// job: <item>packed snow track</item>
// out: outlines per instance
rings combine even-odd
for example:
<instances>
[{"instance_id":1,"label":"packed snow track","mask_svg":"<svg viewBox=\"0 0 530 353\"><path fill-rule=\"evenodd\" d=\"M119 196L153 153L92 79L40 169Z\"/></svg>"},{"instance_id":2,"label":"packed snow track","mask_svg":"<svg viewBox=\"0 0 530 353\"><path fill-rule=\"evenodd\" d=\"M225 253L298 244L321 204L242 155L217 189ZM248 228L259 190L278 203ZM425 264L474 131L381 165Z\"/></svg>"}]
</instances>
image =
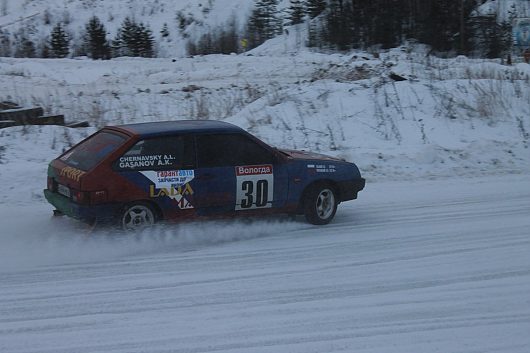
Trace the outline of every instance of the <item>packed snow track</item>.
<instances>
[{"instance_id":1,"label":"packed snow track","mask_svg":"<svg viewBox=\"0 0 530 353\"><path fill-rule=\"evenodd\" d=\"M12 353L25 352L76 353L93 352L271 352L374 352L443 352L530 352L530 178L526 175L463 179L368 183L359 200L342 204L332 225L320 227L278 219L250 222L208 222L158 226L143 233L128 237L111 235L106 230L90 234L85 227L69 219L50 219L51 209L43 202L12 207L3 203L0 236L0 352Z\"/></svg>"}]
</instances>

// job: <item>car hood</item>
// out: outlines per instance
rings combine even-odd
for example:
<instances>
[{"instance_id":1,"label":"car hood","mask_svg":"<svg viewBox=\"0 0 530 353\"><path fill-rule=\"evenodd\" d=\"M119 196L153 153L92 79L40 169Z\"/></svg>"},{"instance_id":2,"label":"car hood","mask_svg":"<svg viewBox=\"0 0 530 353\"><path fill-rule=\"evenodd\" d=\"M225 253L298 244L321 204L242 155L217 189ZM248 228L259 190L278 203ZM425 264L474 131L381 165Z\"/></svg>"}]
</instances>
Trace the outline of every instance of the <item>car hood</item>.
<instances>
[{"instance_id":1,"label":"car hood","mask_svg":"<svg viewBox=\"0 0 530 353\"><path fill-rule=\"evenodd\" d=\"M334 161L344 161L341 159L337 158L317 153L295 150L284 149L280 149L278 150L285 154L294 159L311 160Z\"/></svg>"}]
</instances>

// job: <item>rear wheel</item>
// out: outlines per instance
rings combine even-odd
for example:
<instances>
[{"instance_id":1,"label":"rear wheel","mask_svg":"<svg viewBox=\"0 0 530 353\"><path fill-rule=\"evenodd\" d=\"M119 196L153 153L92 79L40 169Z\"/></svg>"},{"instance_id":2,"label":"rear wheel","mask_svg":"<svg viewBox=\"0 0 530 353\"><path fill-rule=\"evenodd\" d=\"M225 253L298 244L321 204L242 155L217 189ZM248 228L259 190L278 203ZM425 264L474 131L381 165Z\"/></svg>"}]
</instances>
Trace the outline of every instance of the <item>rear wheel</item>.
<instances>
[{"instance_id":1,"label":"rear wheel","mask_svg":"<svg viewBox=\"0 0 530 353\"><path fill-rule=\"evenodd\" d=\"M151 226L156 222L156 218L155 213L152 208L148 204L144 203L134 203L126 206L121 216L120 221L120 225L123 230L128 231L134 231L142 229Z\"/></svg>"},{"instance_id":2,"label":"rear wheel","mask_svg":"<svg viewBox=\"0 0 530 353\"><path fill-rule=\"evenodd\" d=\"M304 213L307 221L312 224L319 225L324 225L329 223L333 218L336 212L338 203L336 195L332 187L327 184L319 184L310 188L307 192L304 199Z\"/></svg>"}]
</instances>

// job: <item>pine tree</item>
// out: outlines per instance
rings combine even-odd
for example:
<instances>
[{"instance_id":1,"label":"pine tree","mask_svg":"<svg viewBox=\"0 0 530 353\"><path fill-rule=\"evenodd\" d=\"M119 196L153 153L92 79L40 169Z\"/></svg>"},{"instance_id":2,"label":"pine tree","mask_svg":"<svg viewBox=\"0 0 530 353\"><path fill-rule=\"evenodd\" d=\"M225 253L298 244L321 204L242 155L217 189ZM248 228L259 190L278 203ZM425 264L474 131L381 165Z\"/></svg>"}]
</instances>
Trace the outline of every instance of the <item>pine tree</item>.
<instances>
[{"instance_id":1,"label":"pine tree","mask_svg":"<svg viewBox=\"0 0 530 353\"><path fill-rule=\"evenodd\" d=\"M52 57L57 58L65 58L69 53L69 40L68 36L64 30L61 23L57 23L57 24L53 29L50 36L50 46Z\"/></svg>"},{"instance_id":2,"label":"pine tree","mask_svg":"<svg viewBox=\"0 0 530 353\"><path fill-rule=\"evenodd\" d=\"M11 42L10 35L8 31L5 31L0 28L0 57L7 57L11 56Z\"/></svg>"},{"instance_id":3,"label":"pine tree","mask_svg":"<svg viewBox=\"0 0 530 353\"><path fill-rule=\"evenodd\" d=\"M289 25L294 25L298 24L303 23L305 15L305 8L304 3L300 0L290 0L289 13Z\"/></svg>"},{"instance_id":4,"label":"pine tree","mask_svg":"<svg viewBox=\"0 0 530 353\"><path fill-rule=\"evenodd\" d=\"M220 53L225 54L238 53L239 49L239 39L237 21L234 15L229 21L227 25L221 33L220 38L218 39L220 47L219 49Z\"/></svg>"},{"instance_id":5,"label":"pine tree","mask_svg":"<svg viewBox=\"0 0 530 353\"><path fill-rule=\"evenodd\" d=\"M471 12L475 8L477 4L475 0L460 0L456 1L438 0L424 0L414 4L414 9L416 10L414 22L415 26L414 37L424 43L431 45L434 51L446 52L455 51L462 53L469 51L469 37L467 24L471 16Z\"/></svg>"},{"instance_id":6,"label":"pine tree","mask_svg":"<svg viewBox=\"0 0 530 353\"><path fill-rule=\"evenodd\" d=\"M85 28L86 33L85 36L85 46L88 54L91 58L95 60L100 59L109 59L110 55L110 49L106 35L106 30L104 26L101 22L97 16L93 16L86 25Z\"/></svg>"},{"instance_id":7,"label":"pine tree","mask_svg":"<svg viewBox=\"0 0 530 353\"><path fill-rule=\"evenodd\" d=\"M237 33L237 25L235 17L232 17L227 24L220 28L213 29L212 31L201 36L198 42L188 41L187 48L188 55L228 54L237 53L239 48L239 37Z\"/></svg>"},{"instance_id":8,"label":"pine tree","mask_svg":"<svg viewBox=\"0 0 530 353\"><path fill-rule=\"evenodd\" d=\"M325 34L328 43L336 45L338 49L343 50L351 48L354 40L353 26L353 22L351 17L352 13L351 4L348 0L331 0L330 2L328 11L326 15L327 30Z\"/></svg>"},{"instance_id":9,"label":"pine tree","mask_svg":"<svg viewBox=\"0 0 530 353\"><path fill-rule=\"evenodd\" d=\"M395 47L401 44L403 35L403 24L405 21L405 15L409 11L406 9L407 3L400 0L372 0L373 7L372 5L373 16L369 17L371 20L371 28L370 43L381 45L382 48L386 49Z\"/></svg>"},{"instance_id":10,"label":"pine tree","mask_svg":"<svg viewBox=\"0 0 530 353\"><path fill-rule=\"evenodd\" d=\"M307 12L310 18L312 19L316 17L322 13L327 7L327 1L325 0L307 0Z\"/></svg>"},{"instance_id":11,"label":"pine tree","mask_svg":"<svg viewBox=\"0 0 530 353\"><path fill-rule=\"evenodd\" d=\"M512 42L512 28L509 22L499 23L497 15L483 15L481 16L474 16L469 21L469 29L470 35L473 39L470 43L470 48L475 56L491 58L498 58L504 56L510 49Z\"/></svg>"},{"instance_id":12,"label":"pine tree","mask_svg":"<svg viewBox=\"0 0 530 353\"><path fill-rule=\"evenodd\" d=\"M136 25L130 17L126 17L122 23L121 27L118 30L115 38L112 42L112 49L114 57L125 56L131 56L130 52L129 47L132 41L134 28Z\"/></svg>"},{"instance_id":13,"label":"pine tree","mask_svg":"<svg viewBox=\"0 0 530 353\"><path fill-rule=\"evenodd\" d=\"M169 37L170 34L168 24L166 23L164 23L162 28L160 32L162 38L165 38Z\"/></svg>"},{"instance_id":14,"label":"pine tree","mask_svg":"<svg viewBox=\"0 0 530 353\"><path fill-rule=\"evenodd\" d=\"M252 48L257 46L281 33L281 22L278 16L277 4L278 5L277 0L257 0L255 7L247 23L247 34L249 42L249 47Z\"/></svg>"},{"instance_id":15,"label":"pine tree","mask_svg":"<svg viewBox=\"0 0 530 353\"><path fill-rule=\"evenodd\" d=\"M111 41L111 51L112 57L116 57L125 56L125 47L122 38L122 31L120 27L117 31L115 38Z\"/></svg>"},{"instance_id":16,"label":"pine tree","mask_svg":"<svg viewBox=\"0 0 530 353\"><path fill-rule=\"evenodd\" d=\"M134 51L136 55L134 56L147 57L154 57L154 39L152 35L152 32L149 27L145 26L142 22L136 27L136 46Z\"/></svg>"},{"instance_id":17,"label":"pine tree","mask_svg":"<svg viewBox=\"0 0 530 353\"><path fill-rule=\"evenodd\" d=\"M133 20L127 17L122 24L112 44L114 56L152 57L154 54L154 39L152 35L152 31L142 23L137 23Z\"/></svg>"},{"instance_id":18,"label":"pine tree","mask_svg":"<svg viewBox=\"0 0 530 353\"><path fill-rule=\"evenodd\" d=\"M121 39L124 51L126 56L135 56L133 52L135 46L135 41L137 34L137 25L135 21L128 17L126 17L120 29L121 33Z\"/></svg>"},{"instance_id":19,"label":"pine tree","mask_svg":"<svg viewBox=\"0 0 530 353\"><path fill-rule=\"evenodd\" d=\"M15 52L15 57L20 58L34 58L36 55L35 44L30 39L26 37L22 37L19 44L16 49Z\"/></svg>"}]
</instances>

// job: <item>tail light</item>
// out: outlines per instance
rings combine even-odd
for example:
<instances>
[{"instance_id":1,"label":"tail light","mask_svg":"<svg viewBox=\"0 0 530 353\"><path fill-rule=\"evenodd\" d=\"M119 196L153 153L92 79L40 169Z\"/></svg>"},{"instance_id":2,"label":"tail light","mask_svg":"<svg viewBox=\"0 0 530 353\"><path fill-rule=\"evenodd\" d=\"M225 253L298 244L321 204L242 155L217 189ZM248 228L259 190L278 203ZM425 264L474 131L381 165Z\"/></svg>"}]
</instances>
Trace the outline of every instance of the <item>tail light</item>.
<instances>
[{"instance_id":1,"label":"tail light","mask_svg":"<svg viewBox=\"0 0 530 353\"><path fill-rule=\"evenodd\" d=\"M89 193L81 191L76 191L72 190L72 200L77 203L86 204L88 204L90 201Z\"/></svg>"},{"instance_id":2,"label":"tail light","mask_svg":"<svg viewBox=\"0 0 530 353\"><path fill-rule=\"evenodd\" d=\"M54 179L52 177L48 177L47 180L47 189L51 191L55 191L54 188Z\"/></svg>"},{"instance_id":3,"label":"tail light","mask_svg":"<svg viewBox=\"0 0 530 353\"><path fill-rule=\"evenodd\" d=\"M76 191L72 190L72 200L77 203L84 204L97 204L106 202L108 198L107 196L107 192L104 190L88 192L80 191Z\"/></svg>"}]
</instances>

